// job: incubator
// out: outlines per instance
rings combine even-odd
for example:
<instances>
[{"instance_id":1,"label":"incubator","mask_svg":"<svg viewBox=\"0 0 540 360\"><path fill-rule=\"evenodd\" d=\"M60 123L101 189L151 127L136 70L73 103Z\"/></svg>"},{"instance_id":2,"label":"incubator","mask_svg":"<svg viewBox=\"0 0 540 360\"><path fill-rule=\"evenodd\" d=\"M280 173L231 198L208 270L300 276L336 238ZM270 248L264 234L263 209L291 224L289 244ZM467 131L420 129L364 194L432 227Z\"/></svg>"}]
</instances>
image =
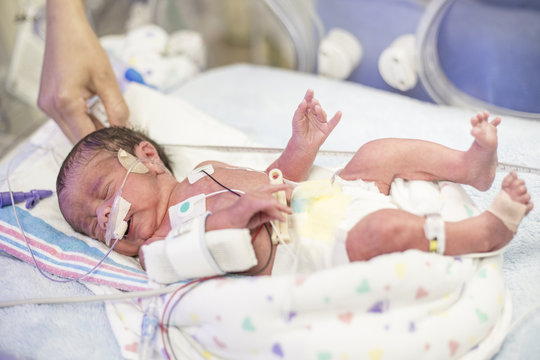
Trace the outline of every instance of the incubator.
<instances>
[{"instance_id":1,"label":"incubator","mask_svg":"<svg viewBox=\"0 0 540 360\"><path fill-rule=\"evenodd\" d=\"M278 66L350 81L440 104L471 108L484 108L498 114L537 119L540 111L536 97L540 90L538 40L540 32L540 9L534 1L479 0L387 1L288 1L268 0L257 2L252 14L266 13L252 29L246 25L246 13L241 5L221 6L227 2L219 0L215 2L195 0L190 2L148 1L155 11L152 15L168 33L167 46L178 54L186 51L192 54L188 61L175 60L173 65L155 57L136 55L140 61L139 67L126 67L125 60L116 67L123 80L142 83L169 91L185 79L197 76L201 70L216 67L235 60ZM43 21L34 23L24 23L26 34L22 30L15 53L28 55L36 61L16 63L17 55L8 71L7 92L34 106L37 82L35 75L42 45ZM224 243L210 234L206 239L207 247L202 249L200 235L192 236L189 249L177 250L193 261L197 258L218 274L229 269L219 261L212 249L222 249ZM129 199L124 199L120 191L116 197L107 230L108 246L122 239L127 227L126 216L130 206ZM181 217L178 223L183 223L190 214L205 214L201 196L186 200L171 210ZM157 254L146 258L149 269L157 269L167 246L164 240L145 247L145 252ZM226 45L241 44L242 58L228 51L223 57L216 56L217 51L224 49L223 42L216 41L216 33L222 30L227 33ZM106 120L105 111L98 98L88 102L89 111L101 120ZM433 227L424 229L429 238L440 240L439 249L444 247L439 224L435 218ZM533 161L516 170L533 175L539 173ZM247 254L240 259L253 261L246 236L239 241ZM209 6L213 21L201 21L199 9ZM197 34L179 31L176 19L198 30ZM169 65L182 69L174 79L166 76ZM197 16L181 18L172 10L180 9ZM2 102L2 122L11 115ZM205 174L199 171L189 174L194 182ZM516 171L512 164L500 163L499 168ZM349 152L322 150L327 153L349 156ZM213 146L214 151L231 151L231 147ZM163 67L151 77L146 72L157 67ZM239 151L254 151L251 146L238 146ZM261 148L268 152L280 152L280 148ZM203 273L189 273L187 277L198 276ZM164 34L154 28L157 38ZM114 49L114 39L110 38L110 48ZM145 166L141 162L130 172L136 172L135 168ZM148 312L153 314L155 309L150 305ZM9 140L21 141L18 135ZM207 102L207 111L214 110ZM35 127L36 122L32 122L27 128ZM127 171L132 163L124 165ZM95 9L100 5L89 5Z\"/></svg>"}]
</instances>

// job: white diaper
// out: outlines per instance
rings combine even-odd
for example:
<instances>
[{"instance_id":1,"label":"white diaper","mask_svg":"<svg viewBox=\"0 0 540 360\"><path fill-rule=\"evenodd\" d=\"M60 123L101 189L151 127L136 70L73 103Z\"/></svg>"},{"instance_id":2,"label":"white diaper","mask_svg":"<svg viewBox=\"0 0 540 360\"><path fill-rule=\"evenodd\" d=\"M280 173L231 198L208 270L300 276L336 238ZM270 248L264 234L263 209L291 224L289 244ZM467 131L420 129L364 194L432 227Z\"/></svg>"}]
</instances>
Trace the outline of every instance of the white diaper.
<instances>
[{"instance_id":1,"label":"white diaper","mask_svg":"<svg viewBox=\"0 0 540 360\"><path fill-rule=\"evenodd\" d=\"M409 181L397 178L392 182L389 196L382 194L374 183L361 180L348 181L335 174L332 180L308 181L299 184L292 193L291 204L292 212L289 231L293 240L288 249L278 245L272 274L283 274L295 271L299 273L308 273L349 262L345 244L348 232L362 219L369 214L382 209L400 209L421 216L439 214L444 221L457 221L477 215L481 213L461 186L447 181L434 182L428 181ZM295 253L298 261L295 267L291 251Z\"/></svg>"},{"instance_id":2,"label":"white diaper","mask_svg":"<svg viewBox=\"0 0 540 360\"><path fill-rule=\"evenodd\" d=\"M392 202L390 197L380 193L375 183L360 180L348 181L336 175L332 180L314 180L301 183L295 188L291 197L291 207L294 214L290 216L289 231L293 240L288 249L281 245L277 247L277 251L272 272L273 275L285 274L294 271L301 274L309 273L349 262L345 246L347 234L351 228L367 215L377 210L389 208L398 208ZM295 253L297 261L295 266L291 253Z\"/></svg>"}]
</instances>

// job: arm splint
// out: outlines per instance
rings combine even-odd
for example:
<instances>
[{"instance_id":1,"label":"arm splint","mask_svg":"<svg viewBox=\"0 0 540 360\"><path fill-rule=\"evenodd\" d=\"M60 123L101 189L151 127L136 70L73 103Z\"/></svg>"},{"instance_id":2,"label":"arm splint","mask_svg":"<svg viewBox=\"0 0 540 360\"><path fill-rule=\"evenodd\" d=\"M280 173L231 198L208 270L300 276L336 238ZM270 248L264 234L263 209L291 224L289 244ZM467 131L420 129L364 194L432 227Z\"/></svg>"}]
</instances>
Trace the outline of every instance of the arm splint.
<instances>
[{"instance_id":1,"label":"arm splint","mask_svg":"<svg viewBox=\"0 0 540 360\"><path fill-rule=\"evenodd\" d=\"M147 273L150 279L159 283L170 283L179 281L248 270L258 263L251 241L251 237L248 229L225 229L206 232L205 227L206 218L211 212L207 212L201 216L195 218L171 230L164 241L159 241L143 246L143 250Z\"/></svg>"}]
</instances>

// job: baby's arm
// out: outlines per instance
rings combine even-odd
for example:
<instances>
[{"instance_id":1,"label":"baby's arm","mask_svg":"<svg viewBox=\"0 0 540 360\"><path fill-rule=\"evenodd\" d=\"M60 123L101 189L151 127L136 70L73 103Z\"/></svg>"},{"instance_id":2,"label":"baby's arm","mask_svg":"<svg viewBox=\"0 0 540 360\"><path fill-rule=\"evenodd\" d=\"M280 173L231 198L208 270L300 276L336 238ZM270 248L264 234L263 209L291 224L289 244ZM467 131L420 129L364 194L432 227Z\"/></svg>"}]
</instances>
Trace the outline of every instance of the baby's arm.
<instances>
[{"instance_id":1,"label":"baby's arm","mask_svg":"<svg viewBox=\"0 0 540 360\"><path fill-rule=\"evenodd\" d=\"M262 187L255 192L247 193L238 198L231 206L215 212L208 216L206 223L206 231L217 230L231 228L244 228L253 229L269 221L274 220L285 221L285 217L283 213L291 214L291 209L277 200L272 194L278 191L288 189L288 184L272 185L268 184Z\"/></svg>"},{"instance_id":2,"label":"baby's arm","mask_svg":"<svg viewBox=\"0 0 540 360\"><path fill-rule=\"evenodd\" d=\"M285 149L278 159L269 166L267 170L277 168L281 170L285 178L294 181L300 181L305 180L317 154L320 147L341 119L341 112L337 112L330 121L327 121L327 116L317 100L313 96L313 90L308 90L304 98L298 107L293 117L292 128L293 128L292 135Z\"/></svg>"}]
</instances>

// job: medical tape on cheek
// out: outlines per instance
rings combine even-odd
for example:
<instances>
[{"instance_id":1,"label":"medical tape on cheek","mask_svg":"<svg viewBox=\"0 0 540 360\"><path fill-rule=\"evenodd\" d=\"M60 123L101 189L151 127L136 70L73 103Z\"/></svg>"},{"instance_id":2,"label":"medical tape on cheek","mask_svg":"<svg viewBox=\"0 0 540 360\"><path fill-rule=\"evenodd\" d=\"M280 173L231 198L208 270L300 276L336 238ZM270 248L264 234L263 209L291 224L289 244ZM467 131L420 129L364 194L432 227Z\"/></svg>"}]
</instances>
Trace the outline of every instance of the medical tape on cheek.
<instances>
[{"instance_id":1,"label":"medical tape on cheek","mask_svg":"<svg viewBox=\"0 0 540 360\"><path fill-rule=\"evenodd\" d=\"M137 158L121 148L116 155L119 162L127 171L125 176L113 202L106 227L105 240L105 244L110 247L111 241L113 239L122 239L128 227L128 223L125 219L131 207L131 203L122 197L122 191L125 184L130 173L144 174L150 170Z\"/></svg>"},{"instance_id":2,"label":"medical tape on cheek","mask_svg":"<svg viewBox=\"0 0 540 360\"><path fill-rule=\"evenodd\" d=\"M121 196L121 191L119 191L114 200L107 224L106 228L105 241L106 245L110 247L111 239L121 239L124 235L128 227L128 223L125 220L131 206L131 204Z\"/></svg>"},{"instance_id":3,"label":"medical tape on cheek","mask_svg":"<svg viewBox=\"0 0 540 360\"><path fill-rule=\"evenodd\" d=\"M492 204L487 210L501 220L508 229L514 233L516 233L518 227L522 219L525 215L527 209L526 205L512 200L506 191L502 190L495 198Z\"/></svg>"}]
</instances>

